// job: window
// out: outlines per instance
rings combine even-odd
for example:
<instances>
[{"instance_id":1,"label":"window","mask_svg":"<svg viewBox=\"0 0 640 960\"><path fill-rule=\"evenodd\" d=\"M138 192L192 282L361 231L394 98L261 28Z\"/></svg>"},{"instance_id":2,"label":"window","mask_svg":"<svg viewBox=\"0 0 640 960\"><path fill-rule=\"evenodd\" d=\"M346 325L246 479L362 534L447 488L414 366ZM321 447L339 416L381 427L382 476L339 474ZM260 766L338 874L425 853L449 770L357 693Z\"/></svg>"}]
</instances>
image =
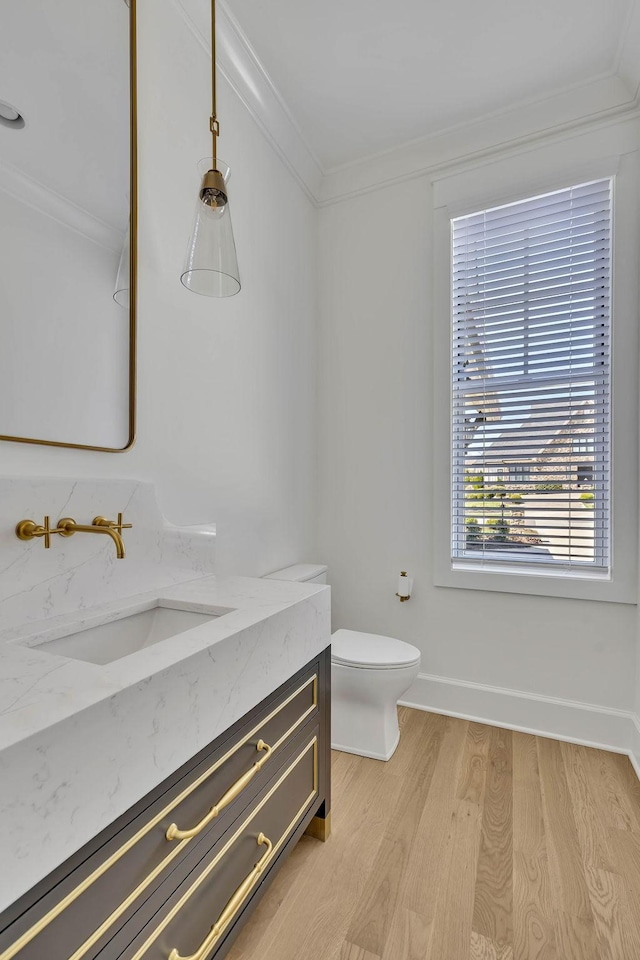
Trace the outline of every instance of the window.
<instances>
[{"instance_id":1,"label":"window","mask_svg":"<svg viewBox=\"0 0 640 960\"><path fill-rule=\"evenodd\" d=\"M610 563L610 331L612 180L604 179L451 219L453 321L452 560L461 567L482 562L484 569L531 565L548 573L607 573Z\"/></svg>"},{"instance_id":2,"label":"window","mask_svg":"<svg viewBox=\"0 0 640 960\"><path fill-rule=\"evenodd\" d=\"M582 434L573 438L573 452L577 454L588 454L593 455L595 451L595 447L593 438L586 434Z\"/></svg>"},{"instance_id":3,"label":"window","mask_svg":"<svg viewBox=\"0 0 640 960\"><path fill-rule=\"evenodd\" d=\"M530 482L530 468L528 465L520 464L512 464L509 468L509 478L517 483L522 484Z\"/></svg>"}]
</instances>

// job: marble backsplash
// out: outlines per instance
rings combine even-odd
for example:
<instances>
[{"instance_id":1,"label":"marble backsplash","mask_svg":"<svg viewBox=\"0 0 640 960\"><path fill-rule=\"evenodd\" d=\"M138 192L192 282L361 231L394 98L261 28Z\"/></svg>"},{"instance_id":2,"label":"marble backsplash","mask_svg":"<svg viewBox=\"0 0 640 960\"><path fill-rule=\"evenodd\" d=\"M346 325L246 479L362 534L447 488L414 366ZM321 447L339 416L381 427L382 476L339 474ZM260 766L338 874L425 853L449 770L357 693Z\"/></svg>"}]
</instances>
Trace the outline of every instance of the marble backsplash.
<instances>
[{"instance_id":1,"label":"marble backsplash","mask_svg":"<svg viewBox=\"0 0 640 960\"><path fill-rule=\"evenodd\" d=\"M166 523L159 509L153 484L134 480L0 477L0 630L17 625L76 610L214 573L215 524L179 527ZM132 528L123 531L126 559L117 559L112 540L106 536L77 533L68 539L58 535L51 537L51 548L45 549L42 538L22 543L15 535L15 526L21 519L31 519L39 525L48 514L52 529L62 517L71 517L81 524L90 524L97 514L116 520L118 512L124 513L124 522L133 524Z\"/></svg>"}]
</instances>

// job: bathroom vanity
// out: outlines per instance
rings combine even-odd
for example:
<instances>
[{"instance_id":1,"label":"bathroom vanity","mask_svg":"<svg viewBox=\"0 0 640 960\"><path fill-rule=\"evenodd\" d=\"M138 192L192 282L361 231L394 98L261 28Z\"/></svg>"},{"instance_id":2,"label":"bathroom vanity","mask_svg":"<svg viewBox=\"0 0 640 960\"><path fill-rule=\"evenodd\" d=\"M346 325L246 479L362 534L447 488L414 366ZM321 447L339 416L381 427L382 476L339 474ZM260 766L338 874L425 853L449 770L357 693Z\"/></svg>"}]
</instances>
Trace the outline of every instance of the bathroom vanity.
<instances>
[{"instance_id":1,"label":"bathroom vanity","mask_svg":"<svg viewBox=\"0 0 640 960\"><path fill-rule=\"evenodd\" d=\"M285 858L306 828L325 840L329 814L328 708L330 659L325 651L142 799L6 911L1 917L0 956L4 960L68 960L72 958L183 960L223 955Z\"/></svg>"},{"instance_id":2,"label":"bathroom vanity","mask_svg":"<svg viewBox=\"0 0 640 960\"><path fill-rule=\"evenodd\" d=\"M305 831L325 840L330 823L329 712L330 684L330 610L327 586L209 575L206 568L211 559L197 535L161 526L149 486L130 482L129 497L121 496L111 512L125 506L133 527L127 531L127 559L118 560L106 536L61 543L57 553L0 537L0 562L14 550L14 564L32 572L31 587L22 579L0 607L6 618L0 631L0 812L3 822L3 866L0 872L0 960L93 960L203 960L223 956L292 848ZM95 480L65 490L65 481L47 481L28 500L57 517L56 504L72 500L74 516L89 517L103 491ZM75 596L88 569L101 570L102 604ZM6 502L26 496L0 479Z\"/></svg>"}]
</instances>

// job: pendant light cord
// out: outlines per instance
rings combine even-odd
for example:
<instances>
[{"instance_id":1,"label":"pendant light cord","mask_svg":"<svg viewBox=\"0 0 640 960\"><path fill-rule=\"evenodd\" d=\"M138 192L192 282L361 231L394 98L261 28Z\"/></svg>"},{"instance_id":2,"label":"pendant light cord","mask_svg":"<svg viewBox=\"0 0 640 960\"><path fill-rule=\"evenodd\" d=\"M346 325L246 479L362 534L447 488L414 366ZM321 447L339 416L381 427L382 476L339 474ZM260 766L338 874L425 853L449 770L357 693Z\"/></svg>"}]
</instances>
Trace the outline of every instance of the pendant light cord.
<instances>
[{"instance_id":1,"label":"pendant light cord","mask_svg":"<svg viewBox=\"0 0 640 960\"><path fill-rule=\"evenodd\" d=\"M219 125L217 117L216 59L216 17L215 0L211 0L211 46L212 68L212 112L210 120L210 128L212 135L212 147L213 167L215 170L217 163L217 138L219 134Z\"/></svg>"}]
</instances>

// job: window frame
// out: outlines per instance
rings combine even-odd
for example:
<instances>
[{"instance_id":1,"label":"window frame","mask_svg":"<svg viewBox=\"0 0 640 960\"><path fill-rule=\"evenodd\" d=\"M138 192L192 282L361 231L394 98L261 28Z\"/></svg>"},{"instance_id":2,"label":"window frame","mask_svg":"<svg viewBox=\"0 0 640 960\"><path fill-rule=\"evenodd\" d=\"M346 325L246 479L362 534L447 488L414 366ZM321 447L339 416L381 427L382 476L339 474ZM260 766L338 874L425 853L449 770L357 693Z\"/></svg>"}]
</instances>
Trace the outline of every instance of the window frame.
<instances>
[{"instance_id":1,"label":"window frame","mask_svg":"<svg viewBox=\"0 0 640 960\"><path fill-rule=\"evenodd\" d=\"M456 310L455 303L461 297L461 290L451 269L452 351L452 402L458 413L458 429L457 444L452 437L452 462L457 464L457 475L452 477L452 528L452 563L462 568L475 566L481 554L484 567L499 572L504 566L508 557L517 568L527 564L527 560L509 543L503 549L479 550L480 544L469 545L469 539L465 536L464 517L474 513L472 506L467 509L467 495L461 467L464 473L473 473L475 466L464 466L467 462L464 446L468 428L460 423L461 405L467 408L469 394L475 399L482 384L499 398L502 390L509 396L520 391L526 394L528 403L533 401L535 391L541 389L543 395L564 388L569 397L575 384L584 387L594 378L594 447L593 454L604 452L601 444L595 441L595 431L601 422L609 449L610 418L601 421L596 394L607 397L606 406L610 399L611 340L613 320L611 306L606 320L602 325L606 356L602 382L598 376L598 341L594 338L592 367L587 369L582 362L576 371L570 364L564 369L548 368L540 369L540 356L533 338L523 333L521 363L516 363L516 353L509 352L507 369L499 369L498 361L488 356L481 364L493 370L494 380L491 373L470 378L462 373L468 365L461 360L468 357L470 329L467 320L468 305L463 311L465 317L460 321L460 309ZM579 575L583 570L601 577L609 575L610 557L610 453L605 470L606 482L596 487L594 507L589 517L594 526L594 561L580 561L580 557L555 558L548 547L529 549L531 565L546 567L551 576L555 576L558 569L572 569ZM607 298L610 304L614 280L612 243L614 178L607 177L572 185L571 189L580 190L582 198L607 191L609 202L609 221L611 232L608 244L608 269ZM544 214L544 204L557 205L561 193L568 209L570 204L569 189L520 198L520 203L525 204L539 216ZM495 210L484 208L471 212L474 222L486 212L508 218L512 213L512 205L499 205ZM506 458L498 471L502 478L511 481L512 468ZM458 249L468 253L467 229L462 225ZM458 218L450 220L452 257L455 250L455 225L461 222ZM560 459L568 462L561 478L566 483L570 473L571 452ZM477 464L477 469L484 477L490 464L482 455ZM530 304L525 302L523 308L523 331L527 330ZM475 263L469 259L464 261L465 268L475 274ZM573 463L577 479L575 483L580 484L581 467ZM523 285L527 285L531 276L524 267ZM552 442L552 427L544 438L545 443ZM570 419L574 408L569 405L564 411ZM513 322L513 337L517 336L517 323ZM525 454L526 444L516 452ZM591 479L584 477L582 484L589 483ZM505 267L502 263L497 268L499 273ZM477 241L477 226L472 228ZM513 313L508 318L509 322L515 319ZM530 483L532 479L524 479L520 482ZM474 322L470 330L477 330ZM454 341L459 345L456 352ZM532 321L535 335L535 321Z\"/></svg>"},{"instance_id":2,"label":"window frame","mask_svg":"<svg viewBox=\"0 0 640 960\"><path fill-rule=\"evenodd\" d=\"M629 603L637 603L637 545L638 515L636 482L638 458L638 286L636 257L640 257L640 227L634 215L637 200L639 156L637 151L617 157L562 163L543 180L530 172L537 164L510 158L494 167L454 175L434 184L433 285L433 360L434 408L433 450L434 476L433 503L434 547L434 584L439 586ZM452 401L452 368L453 356L451 279L452 273L451 220L481 210L525 199L587 181L609 177L613 180L612 203L611 426L611 483L610 557L608 571L540 567L520 561L500 563L499 569L488 560L456 562L452 557L453 466ZM615 402L633 396L634 405ZM449 415L438 415L437 411L449 411Z\"/></svg>"}]
</instances>

